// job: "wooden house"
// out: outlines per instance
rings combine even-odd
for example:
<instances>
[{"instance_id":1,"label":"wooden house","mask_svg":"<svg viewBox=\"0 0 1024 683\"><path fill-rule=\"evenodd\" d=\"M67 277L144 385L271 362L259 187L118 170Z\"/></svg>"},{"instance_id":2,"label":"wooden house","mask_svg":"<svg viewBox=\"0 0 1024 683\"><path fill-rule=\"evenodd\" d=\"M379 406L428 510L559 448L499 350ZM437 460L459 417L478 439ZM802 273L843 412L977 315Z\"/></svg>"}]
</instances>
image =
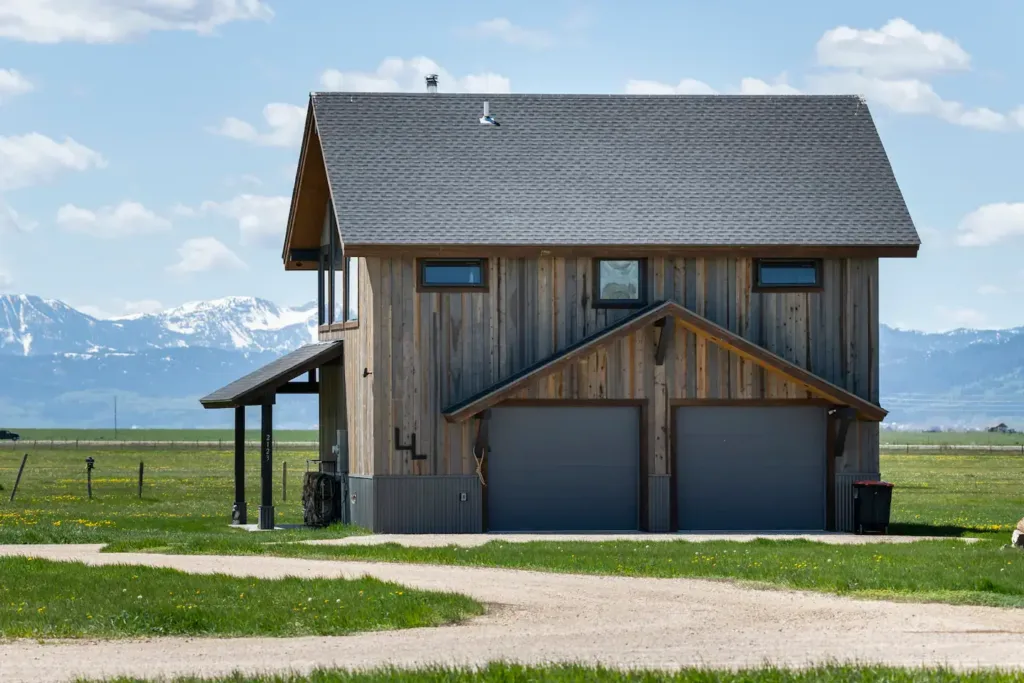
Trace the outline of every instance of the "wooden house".
<instances>
[{"instance_id":1,"label":"wooden house","mask_svg":"<svg viewBox=\"0 0 1024 683\"><path fill-rule=\"evenodd\" d=\"M287 271L318 271L319 341L205 400L209 408L271 403L277 390L318 392L322 466L345 481L346 512L353 522L380 532L775 530L851 529L852 481L879 476L879 426L878 335L879 259L916 257L920 241L866 104L856 96L754 96L508 95L324 92L311 95L282 257ZM309 381L284 383L308 372Z\"/></svg>"}]
</instances>

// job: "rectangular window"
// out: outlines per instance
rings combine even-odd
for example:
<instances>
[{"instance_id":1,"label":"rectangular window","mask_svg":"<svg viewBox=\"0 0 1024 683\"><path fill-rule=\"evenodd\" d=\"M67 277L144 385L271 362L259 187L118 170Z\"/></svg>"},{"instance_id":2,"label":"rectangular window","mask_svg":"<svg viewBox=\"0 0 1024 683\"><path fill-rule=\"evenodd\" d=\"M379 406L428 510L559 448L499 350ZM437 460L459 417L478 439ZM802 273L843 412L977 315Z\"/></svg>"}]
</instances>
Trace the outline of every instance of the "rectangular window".
<instances>
[{"instance_id":1,"label":"rectangular window","mask_svg":"<svg viewBox=\"0 0 1024 683\"><path fill-rule=\"evenodd\" d=\"M754 291L811 291L821 289L821 261L813 259L789 260L759 259L754 261L755 275Z\"/></svg>"},{"instance_id":2,"label":"rectangular window","mask_svg":"<svg viewBox=\"0 0 1024 683\"><path fill-rule=\"evenodd\" d=\"M487 264L486 259L419 259L418 291L487 291Z\"/></svg>"},{"instance_id":3,"label":"rectangular window","mask_svg":"<svg viewBox=\"0 0 1024 683\"><path fill-rule=\"evenodd\" d=\"M646 304L646 259L594 259L594 308L625 308L640 307Z\"/></svg>"},{"instance_id":4,"label":"rectangular window","mask_svg":"<svg viewBox=\"0 0 1024 683\"><path fill-rule=\"evenodd\" d=\"M358 321L359 317L358 294L358 282L359 278L358 267L358 258L352 257L347 257L345 270L346 274L346 288L345 292L346 306L346 310L345 321Z\"/></svg>"}]
</instances>

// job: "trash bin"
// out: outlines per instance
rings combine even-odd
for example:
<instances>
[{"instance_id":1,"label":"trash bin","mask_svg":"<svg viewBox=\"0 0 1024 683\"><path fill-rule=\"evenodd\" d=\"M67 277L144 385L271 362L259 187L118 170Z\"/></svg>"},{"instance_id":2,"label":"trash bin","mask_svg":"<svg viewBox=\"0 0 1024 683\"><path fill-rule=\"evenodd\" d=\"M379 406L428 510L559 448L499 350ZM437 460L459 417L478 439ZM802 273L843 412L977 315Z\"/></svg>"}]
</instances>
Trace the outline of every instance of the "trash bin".
<instances>
[{"instance_id":1,"label":"trash bin","mask_svg":"<svg viewBox=\"0 0 1024 683\"><path fill-rule=\"evenodd\" d=\"M882 481L858 481L853 483L854 521L854 529L856 534L872 533L887 534L890 516L893 484Z\"/></svg>"}]
</instances>

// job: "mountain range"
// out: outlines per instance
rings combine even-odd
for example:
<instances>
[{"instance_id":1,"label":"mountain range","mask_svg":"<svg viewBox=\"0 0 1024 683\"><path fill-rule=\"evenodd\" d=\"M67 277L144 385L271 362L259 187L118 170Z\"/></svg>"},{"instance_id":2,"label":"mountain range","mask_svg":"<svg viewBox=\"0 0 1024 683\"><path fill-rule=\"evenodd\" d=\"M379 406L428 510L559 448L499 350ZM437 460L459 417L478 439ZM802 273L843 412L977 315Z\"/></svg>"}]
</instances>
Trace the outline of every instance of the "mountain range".
<instances>
[{"instance_id":1,"label":"mountain range","mask_svg":"<svg viewBox=\"0 0 1024 683\"><path fill-rule=\"evenodd\" d=\"M0 427L112 427L116 395L118 424L123 427L228 427L232 422L230 411L205 411L198 405L198 397L315 338L316 303L289 308L255 297L233 297L190 303L164 311L106 319L94 318L62 302L28 295L0 295ZM927 333L882 326L880 332L880 387L883 405L891 412L885 423L896 428L964 427L981 428L1001 422L1024 427L1024 327L1004 330L960 329L944 333ZM316 397L284 396L275 410L275 425L281 428L311 428L317 424Z\"/></svg>"}]
</instances>

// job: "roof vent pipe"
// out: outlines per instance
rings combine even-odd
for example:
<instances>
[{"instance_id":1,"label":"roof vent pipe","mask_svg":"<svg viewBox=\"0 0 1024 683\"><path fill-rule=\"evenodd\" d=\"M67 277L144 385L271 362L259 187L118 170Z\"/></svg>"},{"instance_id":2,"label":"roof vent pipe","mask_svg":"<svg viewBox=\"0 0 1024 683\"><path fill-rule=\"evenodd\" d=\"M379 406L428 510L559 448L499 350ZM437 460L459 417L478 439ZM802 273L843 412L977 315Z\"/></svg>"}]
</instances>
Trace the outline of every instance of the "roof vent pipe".
<instances>
[{"instance_id":1,"label":"roof vent pipe","mask_svg":"<svg viewBox=\"0 0 1024 683\"><path fill-rule=\"evenodd\" d=\"M438 78L438 74L431 74L426 76L426 84L428 93L437 93Z\"/></svg>"}]
</instances>

